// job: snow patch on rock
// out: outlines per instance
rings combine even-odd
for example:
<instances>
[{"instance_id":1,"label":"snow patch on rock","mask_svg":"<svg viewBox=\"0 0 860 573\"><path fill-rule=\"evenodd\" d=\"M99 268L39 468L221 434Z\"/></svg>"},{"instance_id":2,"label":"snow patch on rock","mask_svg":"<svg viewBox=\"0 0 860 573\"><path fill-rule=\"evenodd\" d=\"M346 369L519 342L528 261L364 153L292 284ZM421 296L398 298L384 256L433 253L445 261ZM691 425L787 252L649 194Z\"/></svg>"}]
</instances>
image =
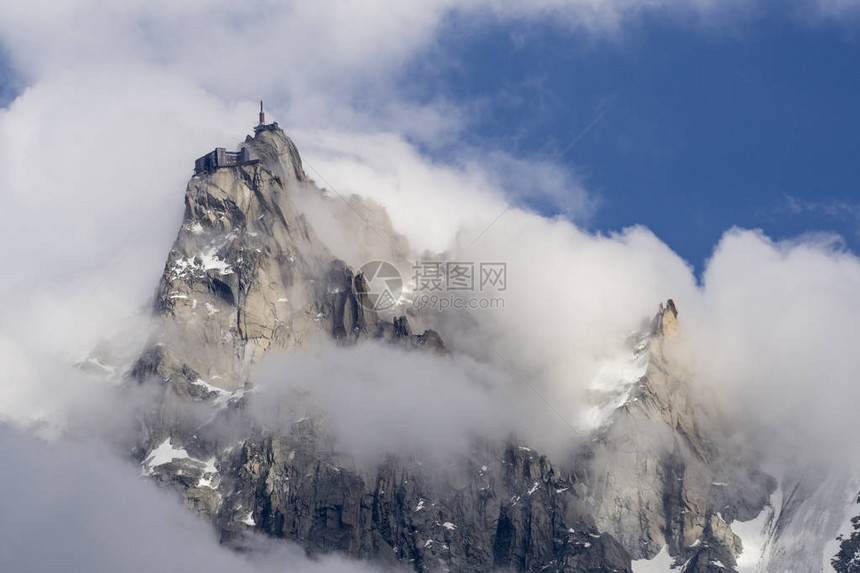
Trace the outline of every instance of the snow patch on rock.
<instances>
[{"instance_id":1,"label":"snow patch on rock","mask_svg":"<svg viewBox=\"0 0 860 573\"><path fill-rule=\"evenodd\" d=\"M189 459L190 457L186 450L182 448L173 447L170 436L149 453L143 462L144 472L148 475L151 473L153 468L166 464L179 459Z\"/></svg>"},{"instance_id":2,"label":"snow patch on rock","mask_svg":"<svg viewBox=\"0 0 860 573\"><path fill-rule=\"evenodd\" d=\"M660 552L653 559L645 559L635 560L631 562L633 573L670 573L673 562L673 558L669 554L668 547L664 545Z\"/></svg>"}]
</instances>

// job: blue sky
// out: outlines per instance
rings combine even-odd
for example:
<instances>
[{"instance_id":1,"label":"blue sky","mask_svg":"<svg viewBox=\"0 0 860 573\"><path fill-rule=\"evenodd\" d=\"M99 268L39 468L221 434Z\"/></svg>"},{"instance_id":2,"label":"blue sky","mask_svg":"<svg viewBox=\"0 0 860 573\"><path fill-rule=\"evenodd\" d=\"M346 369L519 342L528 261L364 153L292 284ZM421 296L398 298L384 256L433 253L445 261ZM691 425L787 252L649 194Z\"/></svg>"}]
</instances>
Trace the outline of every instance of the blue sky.
<instances>
[{"instance_id":1,"label":"blue sky","mask_svg":"<svg viewBox=\"0 0 860 573\"><path fill-rule=\"evenodd\" d=\"M7 106L20 92L20 83L10 67L7 54L0 44L0 108Z\"/></svg>"},{"instance_id":2,"label":"blue sky","mask_svg":"<svg viewBox=\"0 0 860 573\"><path fill-rule=\"evenodd\" d=\"M150 0L3 0L0 6L0 179L6 271L0 281L0 326L0 359L11 383L0 384L0 418L43 431L60 431L77 419L100 419L106 385L80 380L68 370L109 337L131 332L148 337L150 302L182 220L184 191L195 158L218 146L235 148L256 121L257 99L299 145L304 159L338 190L378 200L410 243L409 256L421 261L428 251L479 262L504 261L510 270L504 310L442 322L444 338L469 378L499 355L501 371L513 366L567 416L583 404L580 397L630 333L669 296L678 302L696 374L690 380L717 394L759 436L779 436L793 457L808 444L822 451L853 451L850 437L859 434L856 331L860 318L860 257L839 255L810 241L774 246L755 233L723 233L732 227L761 228L774 240L820 231L840 233L851 251L860 252L860 198L857 189L860 0L422 0L414 2L323 0L154 2ZM547 215L576 216L539 193L522 195L522 183L502 189L486 173L504 161L519 164L502 175L522 178L544 162L556 162L598 200L585 227L603 234L641 223L659 238L635 230L611 241L510 208L487 234L481 233L511 197ZM335 200L346 215L340 225L306 209L332 253L357 268L366 261L404 256L375 241L359 219ZM481 416L458 402L444 421L467 436ZM421 416L441 419L422 392L403 429L406 437ZM544 419L525 403L517 403L516 421ZM661 241L707 275L702 282ZM78 547L98 554L99 538ZM376 359L386 373L406 371ZM601 118L573 147L563 152L597 118ZM481 165L457 165L458 155ZM571 205L580 202L573 184Z\"/></svg>"},{"instance_id":3,"label":"blue sky","mask_svg":"<svg viewBox=\"0 0 860 573\"><path fill-rule=\"evenodd\" d=\"M546 23L502 23L476 28L464 20L449 20L435 48L411 63L403 80L411 96L419 100L444 97L475 111L464 138L477 146L495 146L524 157L554 160L597 116L602 118L560 159L598 198L599 206L586 226L606 233L633 224L645 224L699 270L724 231L731 227L760 228L775 239L822 231L840 234L855 253L860 245L860 160L860 51L850 29L834 24L803 25L777 14L730 31L661 24L647 19L615 40L584 37ZM564 213L558 206L539 201L530 205L546 214Z\"/></svg>"},{"instance_id":4,"label":"blue sky","mask_svg":"<svg viewBox=\"0 0 860 573\"><path fill-rule=\"evenodd\" d=\"M60 25L37 17L25 27L8 26L5 44L15 50L18 70L14 74L0 45L0 106L8 105L30 76L36 80L94 60L113 63L112 75L162 67L182 78L192 78L228 104L264 95L289 129L288 115L315 117L315 129L342 128L331 108L346 103L373 119L376 107L445 102L468 119L456 138L439 147L413 140L427 155L451 162L465 149L499 150L524 159L555 162L571 172L597 200L590 218L576 220L593 231L612 232L634 224L645 225L700 271L723 232L732 227L759 228L776 240L816 232L838 233L853 252L860 250L860 194L857 189L860 116L860 71L856 13L802 21L795 10L782 10L770 3L736 18L703 11L700 26L669 10L632 10L615 33L585 29L543 16L499 17L435 8L405 7L402 22L392 8L391 23L377 13L355 11L356 25L323 12L278 10L264 18L251 7L248 22L261 22L279 33L269 35L235 26L230 12L213 12L193 20L157 13L165 21L127 46L118 38L135 37L144 27L125 20L125 13L92 14L93 33L65 36L54 31L68 28L60 10ZM213 32L228 35L212 46L232 54L213 69L199 66L197 47L209 41ZM564 206L537 194L519 197L517 201L546 215L569 215ZM231 57L235 48L250 45L243 33L267 42L241 57ZM174 33L176 22L191 22L184 44ZM598 117L597 123L571 148L567 148ZM117 32L111 18L132 28ZM607 12L625 3L604 2Z\"/></svg>"}]
</instances>

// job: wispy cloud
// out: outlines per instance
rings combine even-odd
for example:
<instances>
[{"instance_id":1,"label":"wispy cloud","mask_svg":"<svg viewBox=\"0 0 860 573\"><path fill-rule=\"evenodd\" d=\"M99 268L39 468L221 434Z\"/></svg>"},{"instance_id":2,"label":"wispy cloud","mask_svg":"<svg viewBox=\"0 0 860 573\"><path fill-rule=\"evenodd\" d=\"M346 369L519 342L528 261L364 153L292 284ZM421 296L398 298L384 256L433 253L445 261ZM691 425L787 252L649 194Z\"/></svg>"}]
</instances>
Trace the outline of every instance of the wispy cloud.
<instances>
[{"instance_id":1,"label":"wispy cloud","mask_svg":"<svg viewBox=\"0 0 860 573\"><path fill-rule=\"evenodd\" d=\"M534 191L586 214L593 203L581 181L550 163L515 159L492 150L465 149L456 161L440 162L424 156L413 142L441 137L456 141L467 115L449 102L414 103L398 85L404 65L435 42L448 14L463 11L476 18L552 18L575 32L611 36L647 12L683 22L715 19L728 22L760 3L658 0L487 2L287 2L282 4L215 1L54 2L30 0L0 3L0 34L10 64L29 86L0 113L0 186L4 202L0 238L7 247L0 287L0 352L6 376L0 389L0 416L21 423L62 417L66 399L78 408L93 389L78 394L65 372L121 320L147 303L180 220L184 184L195 156L241 138L254 117L255 101L262 95L317 169L343 193L358 193L386 205L395 228L409 237L413 249L459 253L519 196ZM505 311L476 319L482 337L564 414L573 414L598 365L662 298L676 297L705 383L724 389L727 401L754 426L789 427L820 445L835 434L851 436L860 432L855 414L845 409L857 403L855 330L860 318L860 261L853 255L805 240L776 243L756 232L732 230L721 240L699 286L688 265L648 229L632 228L610 236L587 233L567 219L546 219L513 206L467 253L471 258L508 261L511 284ZM85 474L60 498L66 517L91 508L86 488L95 483L108 491L123 480L100 482ZM820 204L789 199L784 209L857 219L857 204ZM37 453L43 470L17 476L19 488L73 465L67 456L58 467ZM6 472L29 467L21 458L21 445L0 436ZM487 360L487 345L454 336L449 345L474 360ZM125 516L96 500L97 516L113 527L98 534L121 534ZM49 532L62 539L75 525L49 520L27 531L40 540ZM155 520L153 543L172 543L172 529ZM36 514L21 511L0 513L10 531L26 531L11 517ZM822 14L854 8L854 2L822 2ZM449 409L446 397L427 401L427 416ZM12 558L47 555L38 548L11 543L22 551ZM141 547L125 538L108 536L106 545ZM395 437L398 428L385 425L368 428ZM129 570L118 555L111 570ZM39 495L58 484L43 480ZM455 333L458 324L438 318Z\"/></svg>"},{"instance_id":2,"label":"wispy cloud","mask_svg":"<svg viewBox=\"0 0 860 573\"><path fill-rule=\"evenodd\" d=\"M366 564L334 556L311 561L299 547L285 543L275 545L260 538L259 551L251 555L235 553L220 545L214 531L179 504L165 491L140 478L136 472L104 448L93 445L64 443L48 444L20 433L0 423L0 454L5 462L0 467L0 508L0 533L5 541L0 556L0 570L24 573L62 570L71 573L106 573L120 571L131 573L186 570L190 571L270 573L287 570L302 573L330 572L345 573L371 573L375 569Z\"/></svg>"},{"instance_id":3,"label":"wispy cloud","mask_svg":"<svg viewBox=\"0 0 860 573\"><path fill-rule=\"evenodd\" d=\"M810 214L823 216L852 223L856 226L856 233L860 236L860 202L853 202L842 200L816 201L802 199L790 195L785 197L785 201L781 208L786 212L797 215Z\"/></svg>"}]
</instances>

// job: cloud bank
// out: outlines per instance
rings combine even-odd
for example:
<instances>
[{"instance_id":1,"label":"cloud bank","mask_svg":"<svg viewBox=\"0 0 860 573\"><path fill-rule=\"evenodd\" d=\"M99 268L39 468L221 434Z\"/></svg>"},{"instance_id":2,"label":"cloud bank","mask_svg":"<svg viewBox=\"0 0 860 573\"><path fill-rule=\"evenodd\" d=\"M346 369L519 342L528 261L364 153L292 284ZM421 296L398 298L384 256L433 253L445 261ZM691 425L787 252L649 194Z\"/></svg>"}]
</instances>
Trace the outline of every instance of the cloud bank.
<instances>
[{"instance_id":1,"label":"cloud bank","mask_svg":"<svg viewBox=\"0 0 860 573\"><path fill-rule=\"evenodd\" d=\"M613 39L645 12L682 23L730 25L762 8L760 2L574 1L513 2L499 8L480 1L348 5L343 3L114 2L7 2L0 6L0 37L9 67L26 87L0 114L0 186L5 204L0 235L7 248L0 294L7 303L0 310L0 418L20 426L62 432L96 403L103 413L102 387L69 371L102 339L128 320L141 345L147 329L146 309L181 217L183 187L196 156L242 138L254 117L257 97L264 96L276 119L289 126L308 162L310 175L325 186L374 199L386 207L396 230L408 237L416 258L428 251L452 258L508 263L509 285L503 310L436 317L455 358L411 357L372 347L322 404L335 413L366 400L369 409L333 419L347 446L375 456L408 442L428 449L453 447L469 434L529 430L512 419L554 416L522 386L522 375L568 420L577 417L583 391L605 360L614 358L623 339L668 296L676 299L700 385L716 389L724 405L754 433L811 450L847 442L860 428L850 409L859 399L855 326L860 320L860 260L833 243L812 236L776 243L755 230L728 230L698 281L688 264L649 230L636 226L608 234L590 233L577 226L598 202L573 172L487 150L459 147L456 160L442 163L421 153L422 144L454 144L468 124L468 111L438 98L416 104L397 81L413 60L434 45L447 18L456 13L479 23L494 18L552 19L575 32ZM8 429L0 431L5 485L0 527L16 551L0 555L5 570L52 570L58 558L87 570L178 568L236 569L245 563L218 548L206 529L99 454L64 444L49 449ZM334 374L325 356L277 357L269 368L299 373L286 386L303 383L317 389ZM545 219L518 207L520 197L536 191L563 204L569 218ZM856 2L796 3L820 18L856 13ZM326 351L348 363L361 348ZM52 552L34 544L42 539L54 540ZM143 539L164 552L143 551ZM128 554L104 552L105 547L123 548Z\"/></svg>"},{"instance_id":2,"label":"cloud bank","mask_svg":"<svg viewBox=\"0 0 860 573\"><path fill-rule=\"evenodd\" d=\"M0 531L5 541L0 554L0 570L24 573L62 570L72 573L122 571L129 573L184 570L216 573L242 571L265 573L279 571L309 573L326 571L356 573L374 571L370 566L337 557L327 557L314 561L306 558L300 549L285 542L275 546L258 539L259 550L252 555L242 555L219 545L214 531L165 492L143 479L111 454L94 446L61 442L50 444L25 436L5 425L0 425L0 454L5 462L0 467Z\"/></svg>"}]
</instances>

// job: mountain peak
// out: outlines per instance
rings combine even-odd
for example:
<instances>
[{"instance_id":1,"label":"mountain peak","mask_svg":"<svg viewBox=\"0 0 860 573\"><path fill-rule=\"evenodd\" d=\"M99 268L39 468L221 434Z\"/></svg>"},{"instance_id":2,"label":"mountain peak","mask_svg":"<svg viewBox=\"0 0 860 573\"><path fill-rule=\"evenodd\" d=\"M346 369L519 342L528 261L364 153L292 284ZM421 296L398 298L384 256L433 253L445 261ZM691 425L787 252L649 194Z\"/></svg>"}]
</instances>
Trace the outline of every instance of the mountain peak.
<instances>
[{"instance_id":1,"label":"mountain peak","mask_svg":"<svg viewBox=\"0 0 860 573\"><path fill-rule=\"evenodd\" d=\"M231 393L244 387L254 366L270 350L289 350L310 342L314 339L331 337L344 341L355 341L362 335L442 349L441 339L434 335L389 336L386 326L366 300L366 284L352 268L333 254L295 203L299 193L320 193L306 177L297 147L277 124L260 124L236 152L218 148L197 160L194 175L186 187L185 216L167 261L155 299L156 312L164 325L154 342L164 346L157 352L146 352L133 372L137 379L155 376L178 388L179 395L188 395L201 381Z\"/></svg>"},{"instance_id":2,"label":"mountain peak","mask_svg":"<svg viewBox=\"0 0 860 573\"><path fill-rule=\"evenodd\" d=\"M259 160L276 175L282 178L284 185L288 185L292 183L308 183L309 180L303 169L302 161L297 146L276 123L271 124L257 125L254 136L247 136L243 145L250 149L251 156Z\"/></svg>"},{"instance_id":3,"label":"mountain peak","mask_svg":"<svg viewBox=\"0 0 860 573\"><path fill-rule=\"evenodd\" d=\"M666 300L665 306L661 303L658 308L658 311L653 321L652 331L654 335L662 336L667 338L671 338L675 336L679 333L680 327L677 319L678 315L678 310L673 299Z\"/></svg>"},{"instance_id":4,"label":"mountain peak","mask_svg":"<svg viewBox=\"0 0 860 573\"><path fill-rule=\"evenodd\" d=\"M729 524L720 519L756 513L769 493L767 481L757 473L751 478L721 458L721 448L681 367L662 351L679 331L677 305L669 298L633 338L630 355L615 361L594 393L601 398L587 444L571 455L584 463L561 470L530 449L503 441L488 443L479 465L468 460L452 471L451 481L437 485L418 459L392 458L367 474L335 449L323 416L312 415L273 429L256 420L248 408L271 398L258 388L252 393L254 367L270 351L294 351L329 339L345 345L372 338L410 348L445 350L442 338L432 331L414 335L405 317L383 320L369 301L367 280L331 251L299 208L298 194L318 192L321 203L333 211L344 208L340 201L330 201L307 179L296 144L275 124L261 123L235 152L219 148L200 159L187 188L185 217L161 278L155 306L163 327L134 365L133 379L161 384L164 389L142 427L137 452L145 474L182 492L186 503L208 517L220 528L223 540L237 543L251 530L297 540L312 550L340 550L356 555L409 561L422 571L440 565L449 570L542 569L549 562L566 563L564 570L586 570L588 562L603 564L592 571L630 571L630 557L651 558L665 546L677 561L734 563L739 550ZM686 567L685 573L701 573L708 569ZM238 443L231 429L243 432Z\"/></svg>"}]
</instances>

